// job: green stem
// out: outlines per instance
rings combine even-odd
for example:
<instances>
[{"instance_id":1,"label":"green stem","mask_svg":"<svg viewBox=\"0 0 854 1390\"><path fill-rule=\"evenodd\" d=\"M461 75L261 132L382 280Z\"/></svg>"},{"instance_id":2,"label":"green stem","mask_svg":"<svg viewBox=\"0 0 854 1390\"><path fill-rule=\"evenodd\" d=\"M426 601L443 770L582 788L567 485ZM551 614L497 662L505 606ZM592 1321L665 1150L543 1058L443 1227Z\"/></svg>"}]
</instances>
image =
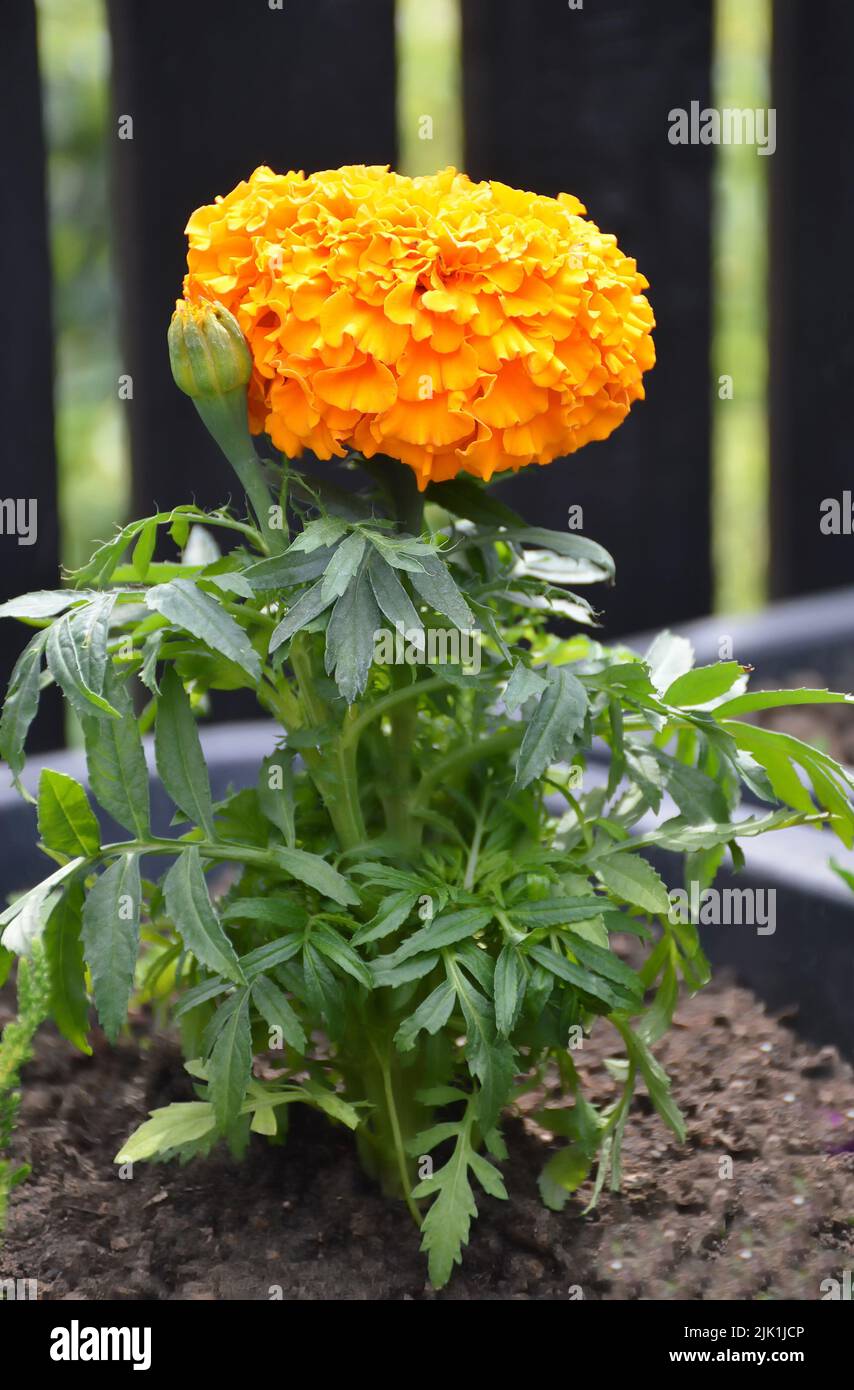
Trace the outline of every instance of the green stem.
<instances>
[{"instance_id":1,"label":"green stem","mask_svg":"<svg viewBox=\"0 0 854 1390\"><path fill-rule=\"evenodd\" d=\"M526 726L520 722L511 728L497 732L484 739L476 740L469 745L439 760L421 779L413 799L413 808L420 807L428 803L436 787L447 780L451 774L470 763L479 761L490 757L494 754L514 747L523 737Z\"/></svg>"},{"instance_id":2,"label":"green stem","mask_svg":"<svg viewBox=\"0 0 854 1390\"><path fill-rule=\"evenodd\" d=\"M387 1061L380 1053L371 1038L371 1044L381 1072L387 1112L391 1128L396 1158L404 1199L417 1227L421 1227L421 1216L412 1194L412 1182L409 1173L395 1100L390 1071Z\"/></svg>"}]
</instances>

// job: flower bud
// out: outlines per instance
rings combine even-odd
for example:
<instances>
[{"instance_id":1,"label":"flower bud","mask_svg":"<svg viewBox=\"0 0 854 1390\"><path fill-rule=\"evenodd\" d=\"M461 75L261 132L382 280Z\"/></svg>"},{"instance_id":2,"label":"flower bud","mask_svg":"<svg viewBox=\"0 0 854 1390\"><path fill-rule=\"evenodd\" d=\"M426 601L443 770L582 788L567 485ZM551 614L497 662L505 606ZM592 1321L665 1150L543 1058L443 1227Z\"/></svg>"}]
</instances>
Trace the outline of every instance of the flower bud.
<instances>
[{"instance_id":1,"label":"flower bud","mask_svg":"<svg viewBox=\"0 0 854 1390\"><path fill-rule=\"evenodd\" d=\"M235 317L221 303L210 301L195 303L182 300L177 302L168 333L170 360L174 379L179 388L196 401L209 400L245 390L250 378L252 367L251 353Z\"/></svg>"}]
</instances>

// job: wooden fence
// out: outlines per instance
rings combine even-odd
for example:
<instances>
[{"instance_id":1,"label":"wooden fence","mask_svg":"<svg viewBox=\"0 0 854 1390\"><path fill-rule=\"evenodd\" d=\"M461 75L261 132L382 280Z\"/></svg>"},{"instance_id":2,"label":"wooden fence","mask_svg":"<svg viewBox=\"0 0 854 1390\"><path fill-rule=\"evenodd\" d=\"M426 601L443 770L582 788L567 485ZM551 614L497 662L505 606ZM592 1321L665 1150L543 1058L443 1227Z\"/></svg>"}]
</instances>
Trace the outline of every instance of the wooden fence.
<instances>
[{"instance_id":1,"label":"wooden fence","mask_svg":"<svg viewBox=\"0 0 854 1390\"><path fill-rule=\"evenodd\" d=\"M653 285L658 360L647 398L614 437L566 463L528 472L507 486L512 500L532 521L559 526L570 505L583 504L586 529L616 552L619 583L607 601L609 634L677 622L709 611L712 594L710 543L711 267L713 148L668 142L668 112L712 100L713 0L588 0L581 9L556 0L462 0L465 166L470 173L549 193L570 189L637 260ZM195 497L203 504L219 503L232 488L228 470L169 376L164 333L185 265L184 223L193 207L230 188L260 162L282 169L397 162L394 0L202 0L109 0L114 118L133 117L133 140L115 140L113 237L122 296L123 364L135 384L129 410L135 513ZM771 104L777 109L777 153L773 156L771 253L772 577L778 596L850 583L854 539L819 532L819 503L853 487L847 414L854 353L849 275L854 199L845 166L854 135L854 7L846 0L776 0ZM4 176L0 238L6 314L0 348L3 496L39 499L38 540L32 547L0 535L1 596L57 582L58 537L51 387L52 346L39 78L33 0L4 0L0 54L0 154ZM0 679L6 680L22 638L10 623L0 625ZM41 715L36 739L43 747L62 741L58 706Z\"/></svg>"}]
</instances>

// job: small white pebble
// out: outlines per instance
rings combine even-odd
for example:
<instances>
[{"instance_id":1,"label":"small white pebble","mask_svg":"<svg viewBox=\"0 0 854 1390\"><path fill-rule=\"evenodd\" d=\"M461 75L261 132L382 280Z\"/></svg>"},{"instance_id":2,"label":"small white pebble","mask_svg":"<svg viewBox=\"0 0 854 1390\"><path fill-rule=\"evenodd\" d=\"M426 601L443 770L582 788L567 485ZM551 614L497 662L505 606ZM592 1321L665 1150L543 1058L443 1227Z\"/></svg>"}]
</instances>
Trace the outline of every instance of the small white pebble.
<instances>
[{"instance_id":1,"label":"small white pebble","mask_svg":"<svg viewBox=\"0 0 854 1390\"><path fill-rule=\"evenodd\" d=\"M772 1046L768 1041L760 1045L760 1051L764 1053L769 1053L773 1050Z\"/></svg>"},{"instance_id":2,"label":"small white pebble","mask_svg":"<svg viewBox=\"0 0 854 1390\"><path fill-rule=\"evenodd\" d=\"M797 1207L802 1207L805 1203L805 1198L801 1195L796 1195L792 1200L792 1204Z\"/></svg>"},{"instance_id":3,"label":"small white pebble","mask_svg":"<svg viewBox=\"0 0 854 1390\"><path fill-rule=\"evenodd\" d=\"M610 1263L609 1268L616 1272L622 1270L623 1264L621 1260L615 1260Z\"/></svg>"},{"instance_id":4,"label":"small white pebble","mask_svg":"<svg viewBox=\"0 0 854 1390\"><path fill-rule=\"evenodd\" d=\"M794 1093L788 1092L782 1096L782 1100L787 1104L791 1104L796 1101L796 1097Z\"/></svg>"},{"instance_id":5,"label":"small white pebble","mask_svg":"<svg viewBox=\"0 0 854 1390\"><path fill-rule=\"evenodd\" d=\"M752 1259L752 1254L753 1252L749 1249L743 1249L738 1252L738 1257L744 1260L748 1261Z\"/></svg>"},{"instance_id":6,"label":"small white pebble","mask_svg":"<svg viewBox=\"0 0 854 1390\"><path fill-rule=\"evenodd\" d=\"M846 1118L854 1120L854 1108L853 1108L846 1111Z\"/></svg>"}]
</instances>

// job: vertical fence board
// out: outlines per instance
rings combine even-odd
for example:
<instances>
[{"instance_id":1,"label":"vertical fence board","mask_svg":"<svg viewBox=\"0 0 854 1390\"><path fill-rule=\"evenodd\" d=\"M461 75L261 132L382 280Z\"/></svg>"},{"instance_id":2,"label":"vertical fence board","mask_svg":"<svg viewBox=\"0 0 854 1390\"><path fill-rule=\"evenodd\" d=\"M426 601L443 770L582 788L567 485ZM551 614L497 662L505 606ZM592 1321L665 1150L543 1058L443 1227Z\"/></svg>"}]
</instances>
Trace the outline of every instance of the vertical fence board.
<instances>
[{"instance_id":1,"label":"vertical fence board","mask_svg":"<svg viewBox=\"0 0 854 1390\"><path fill-rule=\"evenodd\" d=\"M786 596L854 583L854 542L848 505L848 534L823 534L821 502L854 495L854 452L850 414L854 363L854 330L848 274L854 231L854 199L848 169L854 138L854 90L850 70L854 41L854 7L845 0L775 0L772 99L777 115L777 151L771 160L770 373L771 487L771 584L773 596Z\"/></svg>"},{"instance_id":2,"label":"vertical fence board","mask_svg":"<svg viewBox=\"0 0 854 1390\"><path fill-rule=\"evenodd\" d=\"M182 0L177 4L152 5L146 0L110 0L115 128L114 174L118 262L123 299L124 370L133 376L133 400L128 402L133 470L133 513L137 515L194 499L203 506L220 505L237 492L235 477L200 423L192 403L175 388L168 365L165 333L187 264L184 226L193 209L227 192L259 165L310 171L351 163L394 163L396 152L394 0L363 0L357 5L328 0L272 7L263 0ZM213 713L218 718L249 717L256 709L246 691L214 694ZM133 140L117 138L122 115L133 118Z\"/></svg>"},{"instance_id":3,"label":"vertical fence board","mask_svg":"<svg viewBox=\"0 0 854 1390\"><path fill-rule=\"evenodd\" d=\"M395 160L394 0L364 0L357 6L330 0L272 8L263 0L251 5L230 0L181 0L179 4L153 5L146 0L110 0L115 117L132 116L133 140L115 139L114 157L119 267L123 296L125 370L133 377L133 401L129 402L135 513L188 500L192 493L201 504L221 504L234 489L233 475L202 429L192 404L175 389L168 366L164 336L186 266L185 222L194 208L229 190L261 163L277 169L322 169L349 162L383 163Z\"/></svg>"},{"instance_id":4,"label":"vertical fence board","mask_svg":"<svg viewBox=\"0 0 854 1390\"><path fill-rule=\"evenodd\" d=\"M0 227L0 258L5 268L3 290L4 328L0 338L0 461L2 465L1 499L35 500L37 529L35 544L19 544L19 535L0 533L0 600L34 589L56 587L59 575L57 484L53 423L53 368L49 254L46 219L44 149L34 6L32 0L8 0L3 9L0 51L0 160L4 189ZM62 712L55 690L46 693L29 741L32 748L45 748L62 743ZM4 693L14 664L29 635L19 624L7 619L0 622L0 681Z\"/></svg>"},{"instance_id":5,"label":"vertical fence board","mask_svg":"<svg viewBox=\"0 0 854 1390\"><path fill-rule=\"evenodd\" d=\"M617 561L617 589L601 597L607 633L624 632L687 619L709 611L712 595L710 539L710 371L711 187L715 149L705 146L672 146L668 139L670 109L710 104L713 7L705 0L657 0L653 7L634 0L596 0L577 10L559 0L462 0L467 170L475 178L493 178L548 194L575 192L602 229L613 232L651 282L650 298L657 316L657 366L648 379L648 395L611 439L542 470L528 469L505 493L532 521L561 527L571 504L582 504L586 532L611 548Z\"/></svg>"}]
</instances>

